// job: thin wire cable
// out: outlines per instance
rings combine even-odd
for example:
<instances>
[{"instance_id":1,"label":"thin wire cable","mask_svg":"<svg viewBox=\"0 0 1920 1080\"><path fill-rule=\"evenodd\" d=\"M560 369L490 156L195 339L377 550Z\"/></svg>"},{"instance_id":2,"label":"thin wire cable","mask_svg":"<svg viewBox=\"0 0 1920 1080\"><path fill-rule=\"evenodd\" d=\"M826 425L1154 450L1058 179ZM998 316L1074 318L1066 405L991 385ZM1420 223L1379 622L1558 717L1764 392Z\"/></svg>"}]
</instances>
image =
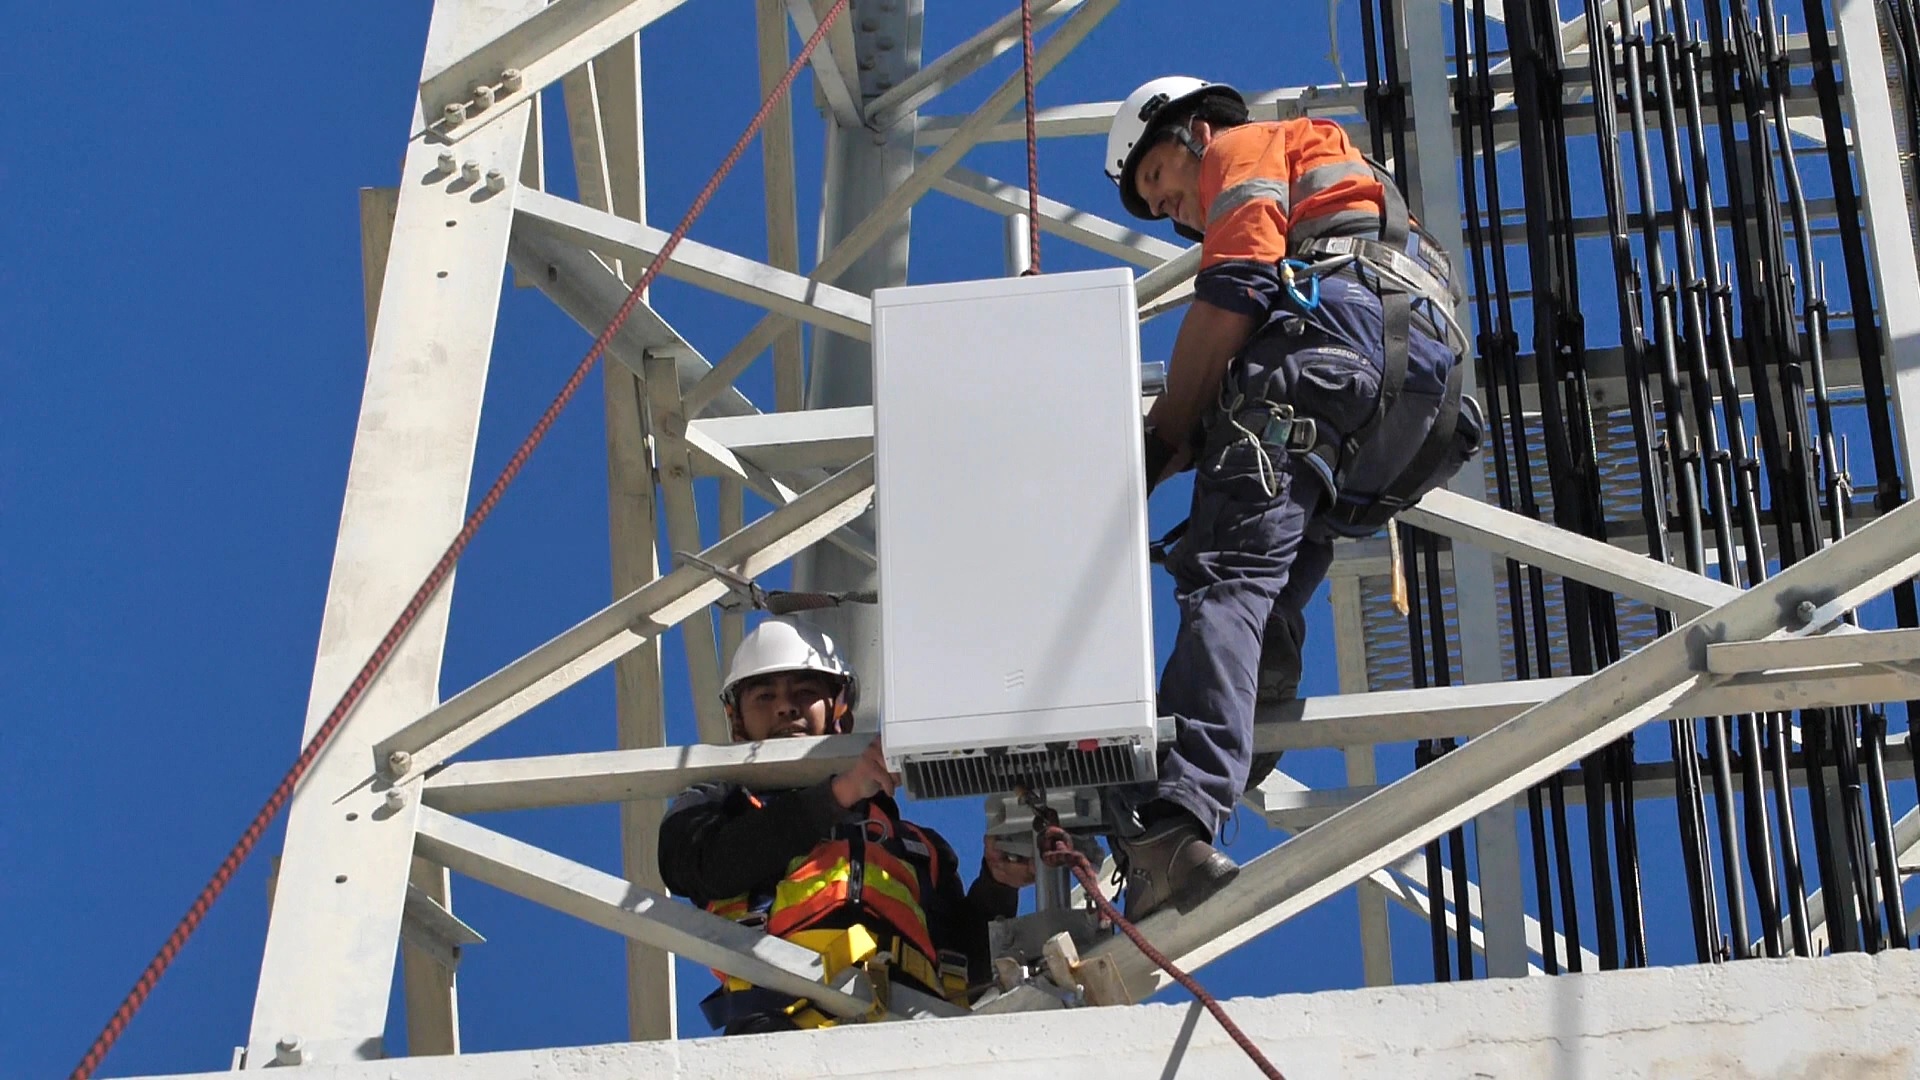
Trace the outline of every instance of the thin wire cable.
<instances>
[{"instance_id":1,"label":"thin wire cable","mask_svg":"<svg viewBox=\"0 0 1920 1080\"><path fill-rule=\"evenodd\" d=\"M1037 141L1032 0L1021 0L1023 61L1027 162L1028 177L1029 265L1022 276L1041 274Z\"/></svg>"},{"instance_id":2,"label":"thin wire cable","mask_svg":"<svg viewBox=\"0 0 1920 1080\"><path fill-rule=\"evenodd\" d=\"M1106 918L1122 931L1142 953L1188 991L1207 1009L1235 1043L1242 1049L1269 1080L1285 1080L1283 1075L1231 1019L1207 990L1196 980L1153 946L1109 901L1099 887L1096 875L1088 859L1074 848L1070 836L1059 825L1050 825L1041 833L1040 842L1043 860L1050 866L1069 868L1081 885L1086 895Z\"/></svg>"},{"instance_id":3,"label":"thin wire cable","mask_svg":"<svg viewBox=\"0 0 1920 1080\"><path fill-rule=\"evenodd\" d=\"M623 303L478 504L347 689L127 994L71 1075L70 1080L87 1080L94 1072L291 795L296 786L364 694L420 614L441 587L469 543L599 360L657 275L798 74L850 0L837 0L684 216Z\"/></svg>"}]
</instances>

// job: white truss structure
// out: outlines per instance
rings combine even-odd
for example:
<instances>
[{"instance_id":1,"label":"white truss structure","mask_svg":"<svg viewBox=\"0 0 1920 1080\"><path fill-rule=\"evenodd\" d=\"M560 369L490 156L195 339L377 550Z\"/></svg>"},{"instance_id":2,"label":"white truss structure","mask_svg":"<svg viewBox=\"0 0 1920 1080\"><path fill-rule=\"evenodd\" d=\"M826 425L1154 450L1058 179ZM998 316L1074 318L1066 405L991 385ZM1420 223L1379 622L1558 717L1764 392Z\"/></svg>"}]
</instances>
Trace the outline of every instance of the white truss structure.
<instances>
[{"instance_id":1,"label":"white truss structure","mask_svg":"<svg viewBox=\"0 0 1920 1080\"><path fill-rule=\"evenodd\" d=\"M843 1017L873 1008L863 976L822 987L819 957L666 898L654 870L654 839L665 799L693 780L727 778L778 786L820 779L860 751L864 735L729 746L713 693L742 621L713 607L730 589L709 567L752 576L794 559L800 586L863 586L875 558L862 518L874 495L871 412L863 395L871 289L905 281L908 209L933 191L1008 217L1026 212L1025 187L959 166L974 145L1022 137L1017 73L964 116L928 111L991 59L1019 46L1018 9L940 8L940 18L979 18L980 32L943 57L919 63L920 0L856 0L813 59L811 82L830 128L821 257L808 269L799 255L791 105L776 108L762 145L768 244L765 261L690 241L673 253L666 276L763 308L766 315L712 361L645 303L612 344L604 367L614 600L445 702L437 693L451 591L442 591L293 799L244 1067L382 1057L397 950L413 1054L459 1052L455 966L475 934L454 915L449 873L486 882L626 936L632 1039L674 1037L673 955L799 993ZM1390 982L1386 902L1467 916L1493 975L1537 970L1542 930L1522 908L1513 798L1588 752L1656 719L1920 698L1920 643L1913 632L1838 634L1844 613L1920 570L1920 507L1908 505L1745 592L1490 507L1477 473L1405 514L1407 522L1451 539L1467 685L1369 693L1357 582L1376 555L1356 544L1331 576L1344 692L1269 710L1258 727L1261 749L1345 748L1348 787L1316 791L1279 772L1248 803L1295 838L1247 864L1233 884L1186 916L1157 915L1142 928L1192 969L1341 890L1359 885L1367 981ZM494 285L510 270L591 333L600 330L667 235L646 220L638 36L681 0L436 0L400 186L364 199L370 364L307 718L309 735L454 532L465 510L496 314ZM1501 682L1492 585L1494 561L1508 557L1672 611L1680 628L1591 677ZM1457 251L1458 205L1440 6L1416 0L1399 10L1414 118L1415 209ZM1857 158L1882 294L1920 296L1891 108L1880 80L1849 78ZM600 752L500 760L470 754L485 737L608 666L618 676L617 736ZM1180 304L1196 253L1050 198L1038 208L1046 233L1139 269L1143 319ZM618 802L624 847L618 872L585 866L472 823L462 814ZM1905 459L1920 460L1920 306L1894 303L1884 314ZM1478 819L1480 875L1466 896L1427 896L1413 852L1454 827ZM1122 938L1087 954L1076 976L1096 1004L1141 1000L1163 977ZM1038 0L1038 78L1088 40L1120 0ZM672 628L683 633L702 745L666 746L660 640ZM785 70L791 31L810 33L824 2L756 0L761 88ZM562 87L579 200L545 191L539 92ZM1359 90L1292 88L1258 96L1262 116L1329 115L1362 127ZM1445 735L1469 739L1463 748L1395 783L1377 784L1374 747ZM1849 71L1884 71L1871 3L1841 0L1838 40ZM1044 109L1043 138L1103 132L1114 101ZM718 478L720 542L702 544L693 483ZM750 401L734 379L770 349L774 399ZM894 993L893 1016L947 1015L952 1007ZM860 667L876 628L839 612ZM1911 816L1897 829L1911 862L1920 832ZM748 521L746 491L775 508ZM802 329L815 333L811 369L802 366Z\"/></svg>"}]
</instances>

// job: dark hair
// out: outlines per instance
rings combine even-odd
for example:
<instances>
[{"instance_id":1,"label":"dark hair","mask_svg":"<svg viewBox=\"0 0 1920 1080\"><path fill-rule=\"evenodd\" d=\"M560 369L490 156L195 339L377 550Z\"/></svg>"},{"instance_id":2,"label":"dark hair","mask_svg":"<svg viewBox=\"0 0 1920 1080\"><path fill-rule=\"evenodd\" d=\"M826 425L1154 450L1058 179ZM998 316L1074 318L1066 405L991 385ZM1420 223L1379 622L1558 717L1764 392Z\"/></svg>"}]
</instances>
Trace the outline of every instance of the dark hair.
<instances>
[{"instance_id":1,"label":"dark hair","mask_svg":"<svg viewBox=\"0 0 1920 1080\"><path fill-rule=\"evenodd\" d=\"M1249 122L1249 111L1243 103L1223 94L1213 93L1204 96L1190 107L1183 107L1180 114L1155 123L1145 141L1145 149L1175 139L1174 128L1190 128L1195 121L1203 121L1216 130L1239 126Z\"/></svg>"}]
</instances>

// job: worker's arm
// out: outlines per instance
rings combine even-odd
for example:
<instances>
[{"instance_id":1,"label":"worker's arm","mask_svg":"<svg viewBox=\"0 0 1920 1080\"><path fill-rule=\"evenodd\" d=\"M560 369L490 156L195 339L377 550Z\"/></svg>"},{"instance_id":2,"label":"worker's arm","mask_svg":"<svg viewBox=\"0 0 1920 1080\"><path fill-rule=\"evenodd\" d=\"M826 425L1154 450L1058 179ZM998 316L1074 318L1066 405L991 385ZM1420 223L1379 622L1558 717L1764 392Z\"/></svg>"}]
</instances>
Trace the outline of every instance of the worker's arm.
<instances>
[{"instance_id":1,"label":"worker's arm","mask_svg":"<svg viewBox=\"0 0 1920 1080\"><path fill-rule=\"evenodd\" d=\"M755 886L782 877L792 859L806 853L827 836L845 812L835 797L831 779L805 788L756 801L736 784L698 784L675 799L660 827L658 861L661 878L670 891L701 904L742 894Z\"/></svg>"},{"instance_id":2,"label":"worker's arm","mask_svg":"<svg viewBox=\"0 0 1920 1080\"><path fill-rule=\"evenodd\" d=\"M1183 319L1170 364L1165 389L1148 412L1150 482L1156 483L1180 465L1194 430L1208 406L1215 400L1227 368L1258 326L1255 316L1196 299ZM1165 444L1165 467L1155 471L1153 438Z\"/></svg>"}]
</instances>

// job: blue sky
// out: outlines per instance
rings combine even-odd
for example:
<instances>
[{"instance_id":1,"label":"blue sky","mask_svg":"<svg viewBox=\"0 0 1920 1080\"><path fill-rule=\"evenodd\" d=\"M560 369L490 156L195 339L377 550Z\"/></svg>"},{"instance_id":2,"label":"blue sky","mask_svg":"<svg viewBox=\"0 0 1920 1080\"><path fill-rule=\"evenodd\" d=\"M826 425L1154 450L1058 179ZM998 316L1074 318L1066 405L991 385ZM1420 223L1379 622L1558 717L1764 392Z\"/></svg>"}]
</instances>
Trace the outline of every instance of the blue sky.
<instances>
[{"instance_id":1,"label":"blue sky","mask_svg":"<svg viewBox=\"0 0 1920 1080\"><path fill-rule=\"evenodd\" d=\"M0 909L12 930L0 948L9 1007L0 1011L0 1077L52 1075L70 1068L296 752L365 363L356 191L396 180L430 5L412 2L317 5L9 5L14 91L0 98L8 151L0 154L0 359L9 392L0 396L0 675L13 692L0 746ZM442 688L450 695L607 602L602 403L591 379L471 548L458 575ZM614 936L485 888L457 881L455 908L491 940L469 951L460 979L468 1050L605 1042L624 1037L622 945ZM1247 34L1215 31L1245 5L1207 2L1123 7L1039 88L1041 105L1118 98L1150 75L1186 70L1257 88L1334 81L1323 4L1290 4ZM645 34L649 215L663 227L676 220L756 106L750 0L696 0ZM265 880L278 829L237 878L107 1062L106 1075L220 1069L245 1035L266 921ZM491 478L587 345L588 337L532 290L504 289L475 480ZM1342 896L1207 969L1204 980L1226 997L1359 984L1354 904ZM1001 274L1000 219L934 193L914 212L913 282ZM478 757L610 747L612 685L602 676L483 744ZM615 812L599 807L495 817L488 824L603 868L618 866ZM757 148L692 232L701 242L763 257ZM758 314L746 306L663 282L655 304L710 357L723 353ZM1042 192L1117 218L1095 139L1044 144ZM804 78L797 111L803 257L812 257L822 138ZM1001 4L931 4L924 54L936 56L1002 11ZM1673 879L1670 810L1641 812L1650 897ZM975 802L914 807L974 860L982 817ZM677 634L667 639L671 737L693 739ZM1395 914L1401 978L1427 978L1424 926ZM967 110L1016 67L1009 55L928 111ZM1324 601L1308 656L1308 693L1333 689ZM1656 960L1692 951L1677 909L1655 909ZM1013 181L1024 171L1015 145L976 151L967 166ZM1337 783L1341 762L1331 753L1291 755L1285 767L1315 784ZM696 1034L707 975L682 965L683 1030ZM556 189L570 195L564 127L553 101L548 142ZM1047 239L1046 270L1108 265L1105 258ZM1179 520L1188 488L1182 479L1155 493L1154 528ZM1276 838L1244 812L1231 850L1249 858ZM1363 71L1352 4L1341 10L1349 75ZM1155 576L1162 651L1174 627L1166 577ZM1147 328L1146 355L1164 356L1174 327L1168 319ZM771 379L763 363L743 384L764 401ZM1404 746L1381 755L1388 776L1410 766Z\"/></svg>"}]
</instances>

